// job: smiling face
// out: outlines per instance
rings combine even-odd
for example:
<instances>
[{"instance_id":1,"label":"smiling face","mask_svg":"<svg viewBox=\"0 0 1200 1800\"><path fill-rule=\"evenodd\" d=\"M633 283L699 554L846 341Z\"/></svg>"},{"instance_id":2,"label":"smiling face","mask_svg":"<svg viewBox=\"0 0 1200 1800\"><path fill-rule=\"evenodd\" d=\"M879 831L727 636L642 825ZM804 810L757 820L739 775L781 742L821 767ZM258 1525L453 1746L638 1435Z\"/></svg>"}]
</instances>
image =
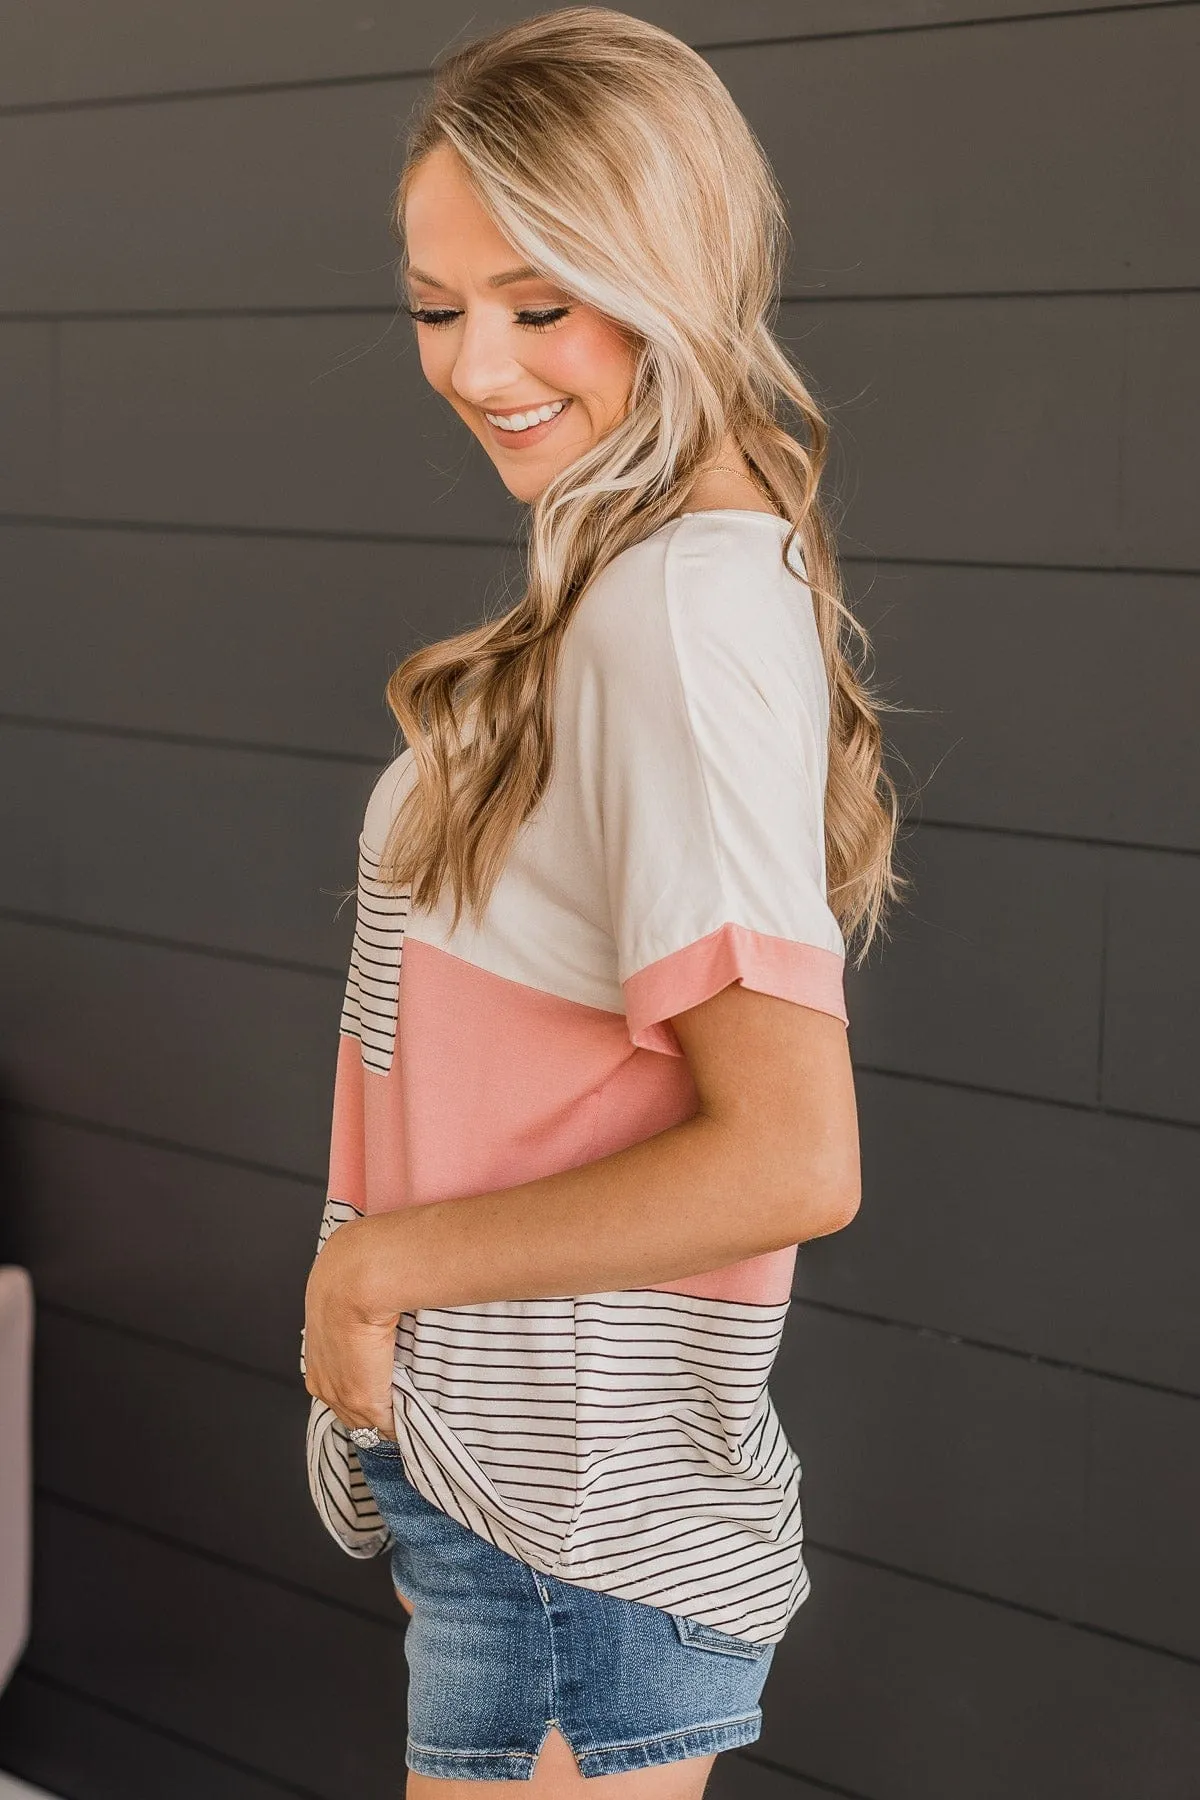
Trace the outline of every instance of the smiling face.
<instances>
[{"instance_id":1,"label":"smiling face","mask_svg":"<svg viewBox=\"0 0 1200 1800\"><path fill-rule=\"evenodd\" d=\"M423 374L481 441L514 498L531 503L548 483L622 419L627 407L637 355L634 340L611 320L528 268L483 208L455 151L443 143L423 159L411 177L404 213L409 304L414 313Z\"/></svg>"}]
</instances>

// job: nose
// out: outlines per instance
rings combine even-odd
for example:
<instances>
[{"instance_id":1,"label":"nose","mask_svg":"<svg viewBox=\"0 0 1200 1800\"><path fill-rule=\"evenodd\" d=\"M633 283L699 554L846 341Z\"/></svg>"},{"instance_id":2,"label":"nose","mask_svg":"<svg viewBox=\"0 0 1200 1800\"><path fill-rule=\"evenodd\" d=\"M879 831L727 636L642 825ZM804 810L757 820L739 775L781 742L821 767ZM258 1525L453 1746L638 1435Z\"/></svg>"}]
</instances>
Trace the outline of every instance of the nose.
<instances>
[{"instance_id":1,"label":"nose","mask_svg":"<svg viewBox=\"0 0 1200 1800\"><path fill-rule=\"evenodd\" d=\"M456 354L450 378L453 389L465 403L477 408L499 404L506 391L511 391L519 377L520 367L513 355L506 322L483 309L466 315L458 341Z\"/></svg>"}]
</instances>

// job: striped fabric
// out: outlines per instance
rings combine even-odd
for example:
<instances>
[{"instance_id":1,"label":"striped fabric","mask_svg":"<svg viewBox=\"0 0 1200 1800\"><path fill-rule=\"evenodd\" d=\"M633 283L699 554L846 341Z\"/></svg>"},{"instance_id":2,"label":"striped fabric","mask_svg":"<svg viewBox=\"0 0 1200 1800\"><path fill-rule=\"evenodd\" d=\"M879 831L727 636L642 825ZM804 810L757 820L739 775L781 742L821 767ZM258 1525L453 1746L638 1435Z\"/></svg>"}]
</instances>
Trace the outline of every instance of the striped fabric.
<instances>
[{"instance_id":1,"label":"striped fabric","mask_svg":"<svg viewBox=\"0 0 1200 1800\"><path fill-rule=\"evenodd\" d=\"M650 1289L420 1311L401 1317L395 1395L408 1474L424 1496L504 1551L558 1578L687 1614L756 1641L777 1636L808 1587L800 1552L799 1468L765 1388L788 1308L699 1299Z\"/></svg>"},{"instance_id":2,"label":"striped fabric","mask_svg":"<svg viewBox=\"0 0 1200 1800\"><path fill-rule=\"evenodd\" d=\"M391 1545L391 1536L376 1505L345 1427L326 1403L315 1396L311 1400L306 1443L307 1474L311 1497L324 1526L349 1555L362 1559L374 1557ZM326 1201L317 1244L318 1255L333 1230L351 1217L361 1216L354 1207L331 1199ZM306 1377L305 1328L301 1328L300 1375Z\"/></svg>"},{"instance_id":3,"label":"striped fabric","mask_svg":"<svg viewBox=\"0 0 1200 1800\"><path fill-rule=\"evenodd\" d=\"M615 558L583 594L564 637L554 692L555 765L546 794L519 834L481 922L467 910L455 926L448 898L425 910L378 879L386 836L414 776L410 750L390 765L371 795L360 841L358 913L339 1042L327 1204L318 1246L347 1217L514 1187L609 1155L692 1117L700 1101L670 1020L733 981L847 1021L842 990L844 943L826 897L823 815L829 712L826 676L802 559L773 514L688 513ZM394 1343L393 1420L407 1475L427 1500L503 1551L559 1579L660 1607L756 1642L777 1642L810 1588L803 1559L799 1461L770 1400L768 1380L789 1311L796 1245L703 1274L628 1290L421 1308L401 1314ZM341 1423L314 1399L307 1442L313 1502L332 1537L352 1556L378 1555L390 1542Z\"/></svg>"},{"instance_id":4,"label":"striped fabric","mask_svg":"<svg viewBox=\"0 0 1200 1800\"><path fill-rule=\"evenodd\" d=\"M379 860L360 838L356 925L340 1024L341 1033L355 1037L361 1044L364 1067L385 1075L391 1067L396 1036L396 1002L402 944L410 903L409 889L390 890L378 880Z\"/></svg>"}]
</instances>

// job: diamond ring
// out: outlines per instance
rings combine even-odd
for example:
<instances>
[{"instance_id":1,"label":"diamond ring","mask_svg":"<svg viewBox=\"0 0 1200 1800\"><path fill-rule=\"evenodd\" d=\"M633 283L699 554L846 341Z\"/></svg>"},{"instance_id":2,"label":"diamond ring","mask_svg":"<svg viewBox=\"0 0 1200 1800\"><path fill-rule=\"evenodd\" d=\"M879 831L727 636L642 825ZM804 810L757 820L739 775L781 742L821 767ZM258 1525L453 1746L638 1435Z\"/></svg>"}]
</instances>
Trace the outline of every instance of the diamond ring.
<instances>
[{"instance_id":1,"label":"diamond ring","mask_svg":"<svg viewBox=\"0 0 1200 1800\"><path fill-rule=\"evenodd\" d=\"M358 1449L376 1448L382 1440L382 1435L377 1427L360 1427L349 1429L348 1436Z\"/></svg>"}]
</instances>

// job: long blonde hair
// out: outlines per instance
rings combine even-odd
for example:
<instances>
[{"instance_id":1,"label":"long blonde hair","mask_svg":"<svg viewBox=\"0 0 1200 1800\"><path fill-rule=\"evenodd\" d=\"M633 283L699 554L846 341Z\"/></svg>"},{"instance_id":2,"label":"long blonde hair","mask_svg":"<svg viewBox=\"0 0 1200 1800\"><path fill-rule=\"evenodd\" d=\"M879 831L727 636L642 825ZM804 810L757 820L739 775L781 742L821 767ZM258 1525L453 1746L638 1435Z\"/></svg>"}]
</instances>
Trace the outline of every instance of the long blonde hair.
<instances>
[{"instance_id":1,"label":"long blonde hair","mask_svg":"<svg viewBox=\"0 0 1200 1800\"><path fill-rule=\"evenodd\" d=\"M440 63L412 123L390 223L403 252L403 214L409 183L425 155L444 143L457 152L483 206L525 261L629 331L637 359L625 418L546 486L531 506L525 594L502 616L409 654L388 682L387 699L413 754L415 777L383 849L381 876L429 908L450 880L456 927L465 903L479 920L521 825L546 792L553 760L552 701L560 641L583 590L612 559L674 517L700 471L731 433L765 495L791 524L782 555L799 539L829 682L831 707L825 825L828 900L846 940L860 931L860 963L890 901L909 883L892 866L900 817L897 790L883 766L878 700L846 653L849 633L869 652L870 639L844 602L833 539L816 495L829 444L829 426L771 328L788 236L784 199L760 144L716 73L696 52L665 30L608 7L574 6L537 15L461 46ZM787 401L799 414L806 442L790 435L776 416Z\"/></svg>"}]
</instances>

